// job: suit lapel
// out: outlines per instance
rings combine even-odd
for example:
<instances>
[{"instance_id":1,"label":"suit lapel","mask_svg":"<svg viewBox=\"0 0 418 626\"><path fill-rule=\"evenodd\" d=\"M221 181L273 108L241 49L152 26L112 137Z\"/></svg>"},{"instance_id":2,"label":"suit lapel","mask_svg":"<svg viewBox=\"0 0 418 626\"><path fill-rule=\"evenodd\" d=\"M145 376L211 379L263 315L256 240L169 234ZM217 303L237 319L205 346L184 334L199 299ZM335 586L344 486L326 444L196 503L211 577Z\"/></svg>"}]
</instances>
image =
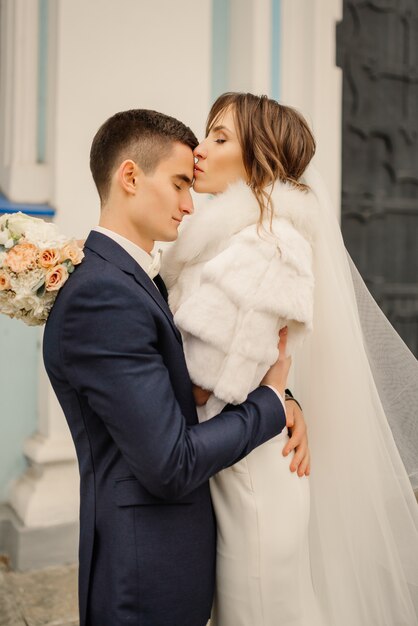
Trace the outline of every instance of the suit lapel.
<instances>
[{"instance_id":1,"label":"suit lapel","mask_svg":"<svg viewBox=\"0 0 418 626\"><path fill-rule=\"evenodd\" d=\"M154 301L155 301L165 314L173 329L179 341L182 342L180 333L174 323L173 317L168 305L155 283L137 263L137 269L134 275L135 280L140 286L144 288Z\"/></svg>"},{"instance_id":2,"label":"suit lapel","mask_svg":"<svg viewBox=\"0 0 418 626\"><path fill-rule=\"evenodd\" d=\"M172 314L167 303L161 294L157 286L131 255L124 250L120 245L110 238L96 231L92 231L86 240L85 247L98 254L109 262L116 265L124 272L132 275L135 280L147 293L160 308L165 315L172 328L177 339L181 343L181 335L174 323Z\"/></svg>"}]
</instances>

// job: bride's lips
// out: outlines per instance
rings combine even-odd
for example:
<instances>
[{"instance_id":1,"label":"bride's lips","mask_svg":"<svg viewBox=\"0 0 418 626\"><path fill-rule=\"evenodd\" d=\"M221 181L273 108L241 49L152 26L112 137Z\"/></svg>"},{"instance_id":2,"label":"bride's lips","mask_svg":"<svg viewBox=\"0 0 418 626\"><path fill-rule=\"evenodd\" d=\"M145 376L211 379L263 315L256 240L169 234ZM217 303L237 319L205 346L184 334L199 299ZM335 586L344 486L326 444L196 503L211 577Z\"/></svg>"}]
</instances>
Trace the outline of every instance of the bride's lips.
<instances>
[{"instance_id":1,"label":"bride's lips","mask_svg":"<svg viewBox=\"0 0 418 626\"><path fill-rule=\"evenodd\" d=\"M198 167L195 164L194 169L194 173L196 176L196 173L203 173L203 170Z\"/></svg>"}]
</instances>

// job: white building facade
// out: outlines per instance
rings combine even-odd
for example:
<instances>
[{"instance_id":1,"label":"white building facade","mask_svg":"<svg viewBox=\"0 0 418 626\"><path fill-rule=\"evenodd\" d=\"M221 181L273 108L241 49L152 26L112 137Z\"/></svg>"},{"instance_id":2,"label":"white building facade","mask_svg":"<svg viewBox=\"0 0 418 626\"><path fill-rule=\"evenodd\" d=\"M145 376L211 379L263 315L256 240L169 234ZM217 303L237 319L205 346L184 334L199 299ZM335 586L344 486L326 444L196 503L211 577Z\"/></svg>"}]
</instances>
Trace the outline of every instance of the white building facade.
<instances>
[{"instance_id":1,"label":"white building facade","mask_svg":"<svg viewBox=\"0 0 418 626\"><path fill-rule=\"evenodd\" d=\"M153 108L185 121L201 138L211 101L225 90L265 93L301 110L311 123L318 143L316 164L328 183L338 211L341 173L341 74L335 63L335 27L342 14L342 0L200 0L199 4L190 0L55 0L0 0L0 211L23 209L56 221L62 231L83 239L99 219L99 204L88 166L91 139L102 122L116 111L132 108ZM41 331L6 318L0 320L3 357L0 363L1 416L0 447L0 551L9 555L14 566L22 569L76 560L78 525L78 473L75 453L66 422L47 380L41 361Z\"/></svg>"}]
</instances>

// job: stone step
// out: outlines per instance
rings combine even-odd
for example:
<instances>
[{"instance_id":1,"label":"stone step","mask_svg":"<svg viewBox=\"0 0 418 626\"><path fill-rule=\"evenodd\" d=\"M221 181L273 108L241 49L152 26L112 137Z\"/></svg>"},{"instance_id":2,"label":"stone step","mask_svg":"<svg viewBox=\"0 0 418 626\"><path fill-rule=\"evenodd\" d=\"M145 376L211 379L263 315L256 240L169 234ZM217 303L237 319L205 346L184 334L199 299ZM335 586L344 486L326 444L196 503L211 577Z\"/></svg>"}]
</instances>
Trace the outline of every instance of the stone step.
<instances>
[{"instance_id":1,"label":"stone step","mask_svg":"<svg viewBox=\"0 0 418 626\"><path fill-rule=\"evenodd\" d=\"M9 571L4 565L0 567L0 626L78 626L77 589L77 567L73 565L64 567L53 567L40 570L24 572L17 572Z\"/></svg>"}]
</instances>

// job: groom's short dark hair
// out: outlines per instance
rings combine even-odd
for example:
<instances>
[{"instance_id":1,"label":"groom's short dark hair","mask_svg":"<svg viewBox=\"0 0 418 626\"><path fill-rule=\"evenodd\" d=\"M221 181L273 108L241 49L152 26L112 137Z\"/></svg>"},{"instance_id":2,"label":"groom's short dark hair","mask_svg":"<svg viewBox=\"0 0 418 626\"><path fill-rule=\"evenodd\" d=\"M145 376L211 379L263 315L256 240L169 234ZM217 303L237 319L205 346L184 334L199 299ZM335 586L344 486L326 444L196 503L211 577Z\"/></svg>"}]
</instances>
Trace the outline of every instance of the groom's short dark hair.
<instances>
[{"instance_id":1,"label":"groom's short dark hair","mask_svg":"<svg viewBox=\"0 0 418 626\"><path fill-rule=\"evenodd\" d=\"M140 109L133 109L117 113L108 119L98 130L93 140L90 153L90 167L102 204L106 201L110 190L111 178L114 170L124 159L133 159L146 174L151 174L163 158L168 157L173 147L173 142L179 142L193 149L198 145L198 141L191 129L177 119L152 110Z\"/></svg>"}]
</instances>

